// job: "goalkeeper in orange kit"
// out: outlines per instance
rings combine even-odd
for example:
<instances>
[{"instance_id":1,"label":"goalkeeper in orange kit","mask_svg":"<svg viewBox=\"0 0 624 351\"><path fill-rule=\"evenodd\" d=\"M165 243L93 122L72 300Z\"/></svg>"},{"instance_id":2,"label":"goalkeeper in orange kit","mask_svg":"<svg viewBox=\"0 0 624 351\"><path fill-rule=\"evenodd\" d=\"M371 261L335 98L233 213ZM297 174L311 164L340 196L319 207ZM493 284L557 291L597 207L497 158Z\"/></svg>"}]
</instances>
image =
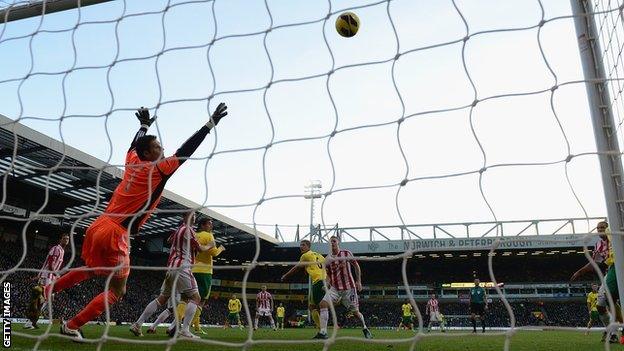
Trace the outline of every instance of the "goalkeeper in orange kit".
<instances>
[{"instance_id":1,"label":"goalkeeper in orange kit","mask_svg":"<svg viewBox=\"0 0 624 351\"><path fill-rule=\"evenodd\" d=\"M114 305L125 295L127 279L130 271L129 244L129 237L136 234L147 220L158 204L166 183L174 173L195 151L209 133L227 113L225 103L220 103L209 121L190 137L172 156L164 158L162 147L154 135L145 135L149 127L155 121L156 117L151 118L147 109L141 108L135 114L140 123L140 128L133 140L127 153L123 178L115 190L105 211L87 229L81 256L86 266L75 269L60 277L56 282L45 287L44 295L47 300L52 294L69 288L95 276L111 276L106 290L98 295L81 311L67 322L62 324L60 332L78 339L83 339L80 327L103 313L106 307Z\"/></svg>"}]
</instances>

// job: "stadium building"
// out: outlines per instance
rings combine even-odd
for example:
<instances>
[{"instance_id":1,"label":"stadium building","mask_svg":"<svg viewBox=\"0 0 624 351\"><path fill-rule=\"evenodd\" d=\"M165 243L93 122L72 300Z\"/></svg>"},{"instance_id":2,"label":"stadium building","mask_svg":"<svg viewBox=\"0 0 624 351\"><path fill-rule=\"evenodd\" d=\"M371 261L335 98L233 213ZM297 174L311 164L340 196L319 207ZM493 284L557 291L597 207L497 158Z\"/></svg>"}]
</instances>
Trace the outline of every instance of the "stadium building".
<instances>
[{"instance_id":1,"label":"stadium building","mask_svg":"<svg viewBox=\"0 0 624 351\"><path fill-rule=\"evenodd\" d=\"M298 247L300 239L311 239L315 252L328 253L328 237L335 235L342 239L342 247L350 250L359 258L363 273L362 309L370 316L372 327L396 327L401 304L408 299L408 288L421 310L432 293L438 294L442 311L450 318L450 326L467 326L468 292L475 277L486 283L492 313L491 326L509 327L509 316L491 279L487 260L491 258L494 275L503 295L512 304L518 325L544 324L579 327L586 323L585 298L591 282L597 282L599 278L589 275L577 283L567 283L571 274L586 263L584 244L592 248L595 238L579 228L593 228L601 218L532 220L491 223L469 223L350 228L317 228L306 234L284 241L279 225L272 228L270 234L234 220L166 190L157 211L132 240L132 264L137 267L131 273L128 293L120 305L111 310L111 321L128 322L137 319L141 308L158 293L168 253L166 238L179 225L180 213L192 208L214 219L216 241L228 248L216 261L210 306L201 317L206 324L222 324L225 317L225 306L232 293L245 294L250 302L262 284L266 284L276 300L285 303L290 321L299 321L306 314L307 276L300 274L290 282L280 282L279 277L288 270L288 262L298 261L300 255ZM105 207L108 198L119 181L122 170L0 115L0 170L3 176L1 216L2 268L20 303L13 304L13 316L22 317L32 282L28 281L41 266L47 248L55 244L59 233L72 232L72 243L64 258L75 267L80 261L79 254L84 231ZM58 298L58 319L70 316L102 286L100 281L94 285L80 286L71 289ZM341 317L340 325L350 325L350 321ZM254 262L257 244L260 256ZM248 278L244 280L245 272L252 268Z\"/></svg>"}]
</instances>

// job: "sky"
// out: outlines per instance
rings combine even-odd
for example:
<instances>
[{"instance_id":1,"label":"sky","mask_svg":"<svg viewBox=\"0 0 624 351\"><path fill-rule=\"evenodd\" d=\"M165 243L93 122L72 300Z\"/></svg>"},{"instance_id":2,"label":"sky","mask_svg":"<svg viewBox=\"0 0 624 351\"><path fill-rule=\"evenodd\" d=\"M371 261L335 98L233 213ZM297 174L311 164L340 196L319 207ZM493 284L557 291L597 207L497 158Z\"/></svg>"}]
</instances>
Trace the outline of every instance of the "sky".
<instances>
[{"instance_id":1,"label":"sky","mask_svg":"<svg viewBox=\"0 0 624 351\"><path fill-rule=\"evenodd\" d=\"M122 165L128 145L138 126L133 110L146 105L159 119L149 132L158 135L168 156L204 123L218 102L227 102L229 114L169 182L166 188L246 224L310 225L309 201L303 198L305 184L319 179L327 196L318 201L315 222L343 227L579 217L606 216L598 163L595 155L578 156L565 163L567 156L596 152L584 83L569 83L583 79L569 1L456 1L457 9L451 1L325 1L253 0L181 1L117 1L13 22L0 26L0 113L112 164ZM335 17L348 8L360 17L361 28L354 38L341 38L334 29ZM291 238L295 228L284 228L281 233ZM543 17L546 21L540 30L537 25Z\"/></svg>"}]
</instances>

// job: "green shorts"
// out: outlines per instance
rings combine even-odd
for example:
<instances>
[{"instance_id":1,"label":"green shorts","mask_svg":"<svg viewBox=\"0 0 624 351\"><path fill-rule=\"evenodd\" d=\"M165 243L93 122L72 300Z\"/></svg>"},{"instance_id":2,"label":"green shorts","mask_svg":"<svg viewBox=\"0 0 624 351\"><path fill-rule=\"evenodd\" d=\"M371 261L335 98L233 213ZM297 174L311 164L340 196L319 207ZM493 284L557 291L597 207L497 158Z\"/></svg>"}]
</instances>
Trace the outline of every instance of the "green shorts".
<instances>
[{"instance_id":1,"label":"green shorts","mask_svg":"<svg viewBox=\"0 0 624 351\"><path fill-rule=\"evenodd\" d=\"M228 318L230 325L234 325L238 324L240 320L239 315L237 312L231 312L228 314Z\"/></svg>"},{"instance_id":2,"label":"green shorts","mask_svg":"<svg viewBox=\"0 0 624 351\"><path fill-rule=\"evenodd\" d=\"M411 315L409 316L403 316L402 319L402 324L406 326L410 324L412 324L412 319Z\"/></svg>"},{"instance_id":3,"label":"green shorts","mask_svg":"<svg viewBox=\"0 0 624 351\"><path fill-rule=\"evenodd\" d=\"M599 312L596 310L592 310L590 314L590 319L595 322L599 322L600 321L599 316Z\"/></svg>"},{"instance_id":4,"label":"green shorts","mask_svg":"<svg viewBox=\"0 0 624 351\"><path fill-rule=\"evenodd\" d=\"M208 299L211 291L212 275L211 273L193 273L193 275L197 281L199 294L202 299Z\"/></svg>"},{"instance_id":5,"label":"green shorts","mask_svg":"<svg viewBox=\"0 0 624 351\"><path fill-rule=\"evenodd\" d=\"M37 285L31 289L31 298L29 304L29 310L34 310L38 311L43 303L44 302L43 289L41 286Z\"/></svg>"},{"instance_id":6,"label":"green shorts","mask_svg":"<svg viewBox=\"0 0 624 351\"><path fill-rule=\"evenodd\" d=\"M309 296L308 297L308 303L310 304L319 305L325 294L324 280L320 280L315 283L312 284L311 292Z\"/></svg>"},{"instance_id":7,"label":"green shorts","mask_svg":"<svg viewBox=\"0 0 624 351\"><path fill-rule=\"evenodd\" d=\"M619 293L616 274L615 268L615 264L610 266L605 277L605 283L614 300L618 299L619 295Z\"/></svg>"},{"instance_id":8,"label":"green shorts","mask_svg":"<svg viewBox=\"0 0 624 351\"><path fill-rule=\"evenodd\" d=\"M35 316L39 316L42 305L38 300L36 301L31 301L28 306L27 311L29 315Z\"/></svg>"},{"instance_id":9,"label":"green shorts","mask_svg":"<svg viewBox=\"0 0 624 351\"><path fill-rule=\"evenodd\" d=\"M277 322L280 324L282 324L284 320L284 317L277 317Z\"/></svg>"}]
</instances>

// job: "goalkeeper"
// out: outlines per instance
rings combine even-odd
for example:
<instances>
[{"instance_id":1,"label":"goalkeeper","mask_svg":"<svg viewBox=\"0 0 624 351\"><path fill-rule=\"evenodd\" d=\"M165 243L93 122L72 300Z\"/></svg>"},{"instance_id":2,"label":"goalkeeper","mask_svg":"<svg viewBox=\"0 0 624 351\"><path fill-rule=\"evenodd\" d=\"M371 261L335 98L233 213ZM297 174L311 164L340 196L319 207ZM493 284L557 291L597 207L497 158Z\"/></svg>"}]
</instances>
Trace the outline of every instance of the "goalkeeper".
<instances>
[{"instance_id":1,"label":"goalkeeper","mask_svg":"<svg viewBox=\"0 0 624 351\"><path fill-rule=\"evenodd\" d=\"M136 114L141 126L131 144L126 156L124 177L114 191L106 209L87 229L82 248L82 258L89 269L75 269L62 276L55 283L45 286L44 297L49 298L52 294L72 287L96 276L108 276L107 289L91 300L87 306L69 321L61 324L61 334L68 335L79 340L84 339L80 329L84 324L97 318L108 308L120 301L125 294L127 281L130 270L130 252L129 237L139 232L140 228L148 219L160 201L166 183L177 170L197 149L213 127L217 125L221 119L227 115L225 103L220 103L208 121L185 142L179 148L174 155L164 158L162 147L154 135L144 135L157 117L151 118L147 109L140 108Z\"/></svg>"}]
</instances>

